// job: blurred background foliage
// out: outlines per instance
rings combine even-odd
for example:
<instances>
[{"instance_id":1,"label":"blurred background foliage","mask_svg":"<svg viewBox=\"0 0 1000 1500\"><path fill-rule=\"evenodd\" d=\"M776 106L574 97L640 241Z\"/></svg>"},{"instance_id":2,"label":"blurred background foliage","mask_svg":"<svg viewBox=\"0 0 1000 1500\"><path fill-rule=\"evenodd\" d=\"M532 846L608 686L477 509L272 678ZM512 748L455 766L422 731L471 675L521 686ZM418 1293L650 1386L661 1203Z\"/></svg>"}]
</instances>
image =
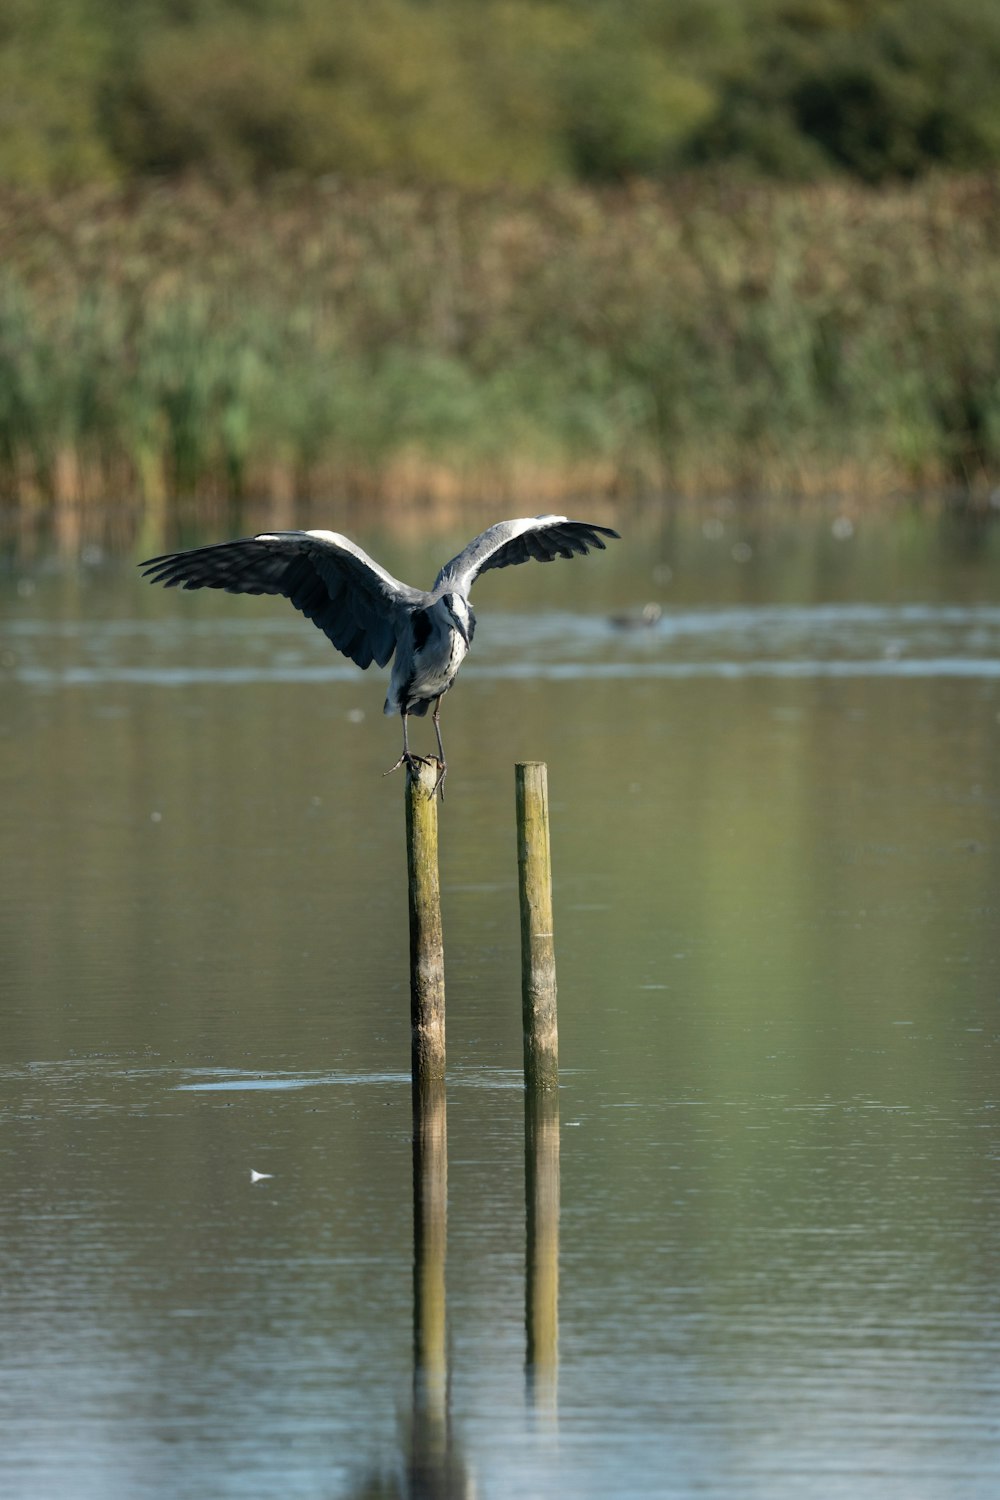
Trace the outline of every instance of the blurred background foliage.
<instances>
[{"instance_id":1,"label":"blurred background foliage","mask_svg":"<svg viewBox=\"0 0 1000 1500\"><path fill-rule=\"evenodd\" d=\"M1000 0L0 0L0 499L330 494L456 496L534 492L541 505L585 490L859 492L959 488L989 494L1000 482L1000 153Z\"/></svg>"},{"instance_id":2,"label":"blurred background foliage","mask_svg":"<svg viewBox=\"0 0 1000 1500\"><path fill-rule=\"evenodd\" d=\"M841 180L804 187L702 181L479 191L447 186L287 182L224 192L202 181L44 193L0 188L0 496L70 498L403 496L424 495L439 501L533 494L541 505L584 493L780 492L804 495L962 489L988 494L1000 475L1000 182L940 176L878 190Z\"/></svg>"},{"instance_id":3,"label":"blurred background foliage","mask_svg":"<svg viewBox=\"0 0 1000 1500\"><path fill-rule=\"evenodd\" d=\"M232 188L280 174L371 176L467 185L502 182L528 187L568 180L600 182L724 162L750 173L795 180L846 171L868 182L918 175L930 168L980 169L1000 160L1000 7L995 0L4 0L0 20L0 181L25 186L64 187L155 173L197 173Z\"/></svg>"}]
</instances>

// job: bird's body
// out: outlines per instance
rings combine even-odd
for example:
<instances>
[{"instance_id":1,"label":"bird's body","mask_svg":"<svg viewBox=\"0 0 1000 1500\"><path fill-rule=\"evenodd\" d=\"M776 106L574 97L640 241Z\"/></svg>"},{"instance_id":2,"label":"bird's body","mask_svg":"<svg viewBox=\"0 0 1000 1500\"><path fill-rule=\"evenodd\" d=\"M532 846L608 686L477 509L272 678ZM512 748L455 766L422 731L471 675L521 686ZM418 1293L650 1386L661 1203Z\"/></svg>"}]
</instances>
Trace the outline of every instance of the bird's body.
<instances>
[{"instance_id":1,"label":"bird's body","mask_svg":"<svg viewBox=\"0 0 1000 1500\"><path fill-rule=\"evenodd\" d=\"M403 632L397 644L384 711L387 715L398 713L425 715L429 704L448 690L468 652L475 629L475 616L467 600L456 594L445 594L415 612L411 618L411 629Z\"/></svg>"},{"instance_id":2,"label":"bird's body","mask_svg":"<svg viewBox=\"0 0 1000 1500\"><path fill-rule=\"evenodd\" d=\"M403 716L403 752L397 765L415 761L408 747L407 718L424 715L433 703L440 787L446 770L439 723L440 700L451 686L471 644L476 624L468 593L481 572L531 560L548 561L604 548L602 537L618 538L614 530L553 515L501 522L485 531L442 568L430 592L397 581L345 535L323 530L277 532L154 558L140 565L150 581L192 589L211 587L237 593L282 595L323 631L336 648L365 670L374 660L383 667L394 657L384 712Z\"/></svg>"}]
</instances>

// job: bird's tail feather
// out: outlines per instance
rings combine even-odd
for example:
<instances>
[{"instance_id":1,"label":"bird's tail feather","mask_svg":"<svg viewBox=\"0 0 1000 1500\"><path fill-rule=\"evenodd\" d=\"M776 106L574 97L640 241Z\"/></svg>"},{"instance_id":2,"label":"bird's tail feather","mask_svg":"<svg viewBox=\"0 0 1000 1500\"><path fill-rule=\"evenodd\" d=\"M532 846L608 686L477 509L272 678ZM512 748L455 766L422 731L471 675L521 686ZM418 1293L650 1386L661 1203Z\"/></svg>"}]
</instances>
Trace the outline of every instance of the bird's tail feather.
<instances>
[{"instance_id":1,"label":"bird's tail feather","mask_svg":"<svg viewBox=\"0 0 1000 1500\"><path fill-rule=\"evenodd\" d=\"M422 717L427 714L432 700L424 699L412 703L408 710L408 715ZM383 713L388 716L401 712L401 704L387 697L384 704Z\"/></svg>"},{"instance_id":2,"label":"bird's tail feather","mask_svg":"<svg viewBox=\"0 0 1000 1500\"><path fill-rule=\"evenodd\" d=\"M409 716L425 716L429 709L431 700L423 699L412 703L408 710ZM401 704L387 697L384 706L383 711L386 716L394 715L401 712Z\"/></svg>"}]
</instances>

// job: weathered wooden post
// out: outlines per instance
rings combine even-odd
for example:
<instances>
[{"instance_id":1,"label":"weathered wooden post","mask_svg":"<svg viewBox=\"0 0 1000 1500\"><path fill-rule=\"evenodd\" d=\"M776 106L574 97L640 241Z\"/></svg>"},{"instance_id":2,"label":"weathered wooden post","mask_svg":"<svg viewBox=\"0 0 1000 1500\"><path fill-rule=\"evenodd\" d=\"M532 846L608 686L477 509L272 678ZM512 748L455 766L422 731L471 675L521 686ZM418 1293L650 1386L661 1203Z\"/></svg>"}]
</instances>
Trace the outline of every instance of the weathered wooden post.
<instances>
[{"instance_id":1,"label":"weathered wooden post","mask_svg":"<svg viewBox=\"0 0 1000 1500\"><path fill-rule=\"evenodd\" d=\"M445 987L438 856L436 765L419 762L407 770L405 787L407 856L409 905L411 1024L411 1064L415 1104L419 1093L445 1077Z\"/></svg>"},{"instance_id":2,"label":"weathered wooden post","mask_svg":"<svg viewBox=\"0 0 1000 1500\"><path fill-rule=\"evenodd\" d=\"M414 1276L414 1402L411 1441L422 1463L438 1464L445 1450L447 1377L446 1350L445 1270L447 1227L447 1129L445 1079L445 985L438 857L436 766L418 761L407 768L405 793L409 906L413 1152Z\"/></svg>"},{"instance_id":3,"label":"weathered wooden post","mask_svg":"<svg viewBox=\"0 0 1000 1500\"><path fill-rule=\"evenodd\" d=\"M528 1090L545 1090L558 1088L558 1039L547 779L547 768L544 762L528 762L515 765L521 941L522 1003L525 1081Z\"/></svg>"}]
</instances>

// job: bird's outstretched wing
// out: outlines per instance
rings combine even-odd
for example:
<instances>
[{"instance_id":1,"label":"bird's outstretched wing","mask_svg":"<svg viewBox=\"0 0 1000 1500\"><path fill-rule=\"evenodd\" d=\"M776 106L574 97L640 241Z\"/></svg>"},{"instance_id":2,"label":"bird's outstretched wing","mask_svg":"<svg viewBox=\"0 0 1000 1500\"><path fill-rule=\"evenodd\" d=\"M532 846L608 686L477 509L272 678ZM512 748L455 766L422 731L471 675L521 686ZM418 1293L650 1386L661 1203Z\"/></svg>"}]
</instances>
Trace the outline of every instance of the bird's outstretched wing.
<instances>
[{"instance_id":1,"label":"bird's outstretched wing","mask_svg":"<svg viewBox=\"0 0 1000 1500\"><path fill-rule=\"evenodd\" d=\"M435 583L435 593L443 586L467 594L481 572L494 568L501 568L534 560L547 562L559 557L567 558L588 553L591 547L604 550L603 537L618 539L620 534L609 528L553 515L516 519L495 524L472 541L465 549L442 568Z\"/></svg>"},{"instance_id":2,"label":"bird's outstretched wing","mask_svg":"<svg viewBox=\"0 0 1000 1500\"><path fill-rule=\"evenodd\" d=\"M399 626L411 611L426 600L428 595L396 580L348 538L333 532L317 530L270 533L149 559L140 565L146 578L170 587L223 589L232 593L282 595L324 632L336 648L364 669L374 660L383 667L393 654Z\"/></svg>"}]
</instances>

